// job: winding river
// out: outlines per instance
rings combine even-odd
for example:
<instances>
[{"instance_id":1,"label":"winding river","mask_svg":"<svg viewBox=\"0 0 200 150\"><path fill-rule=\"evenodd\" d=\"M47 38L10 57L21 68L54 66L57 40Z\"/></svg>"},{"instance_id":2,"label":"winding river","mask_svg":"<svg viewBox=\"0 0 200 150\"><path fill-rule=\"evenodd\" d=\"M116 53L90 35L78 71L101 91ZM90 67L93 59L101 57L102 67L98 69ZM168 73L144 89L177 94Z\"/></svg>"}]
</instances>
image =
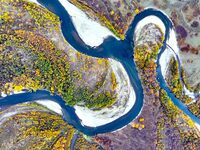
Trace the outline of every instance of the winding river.
<instances>
[{"instance_id":1,"label":"winding river","mask_svg":"<svg viewBox=\"0 0 200 150\"><path fill-rule=\"evenodd\" d=\"M124 40L118 40L111 36L105 39L103 43L96 47L87 46L79 36L68 13L58 0L51 1L43 0L38 0L39 3L55 14L60 18L61 22L61 26L62 32L65 38L74 48L80 52L93 57L106 58L110 58L114 59L118 61L122 64L126 71L130 79L132 85L135 91L136 100L134 105L129 112L117 119L107 124L100 126L96 127L92 127L84 126L81 121L76 114L74 107L66 106L62 98L56 95L50 95L49 91L42 90L34 92L27 92L19 94L10 95L0 99L0 106L9 106L24 102L47 99L53 101L57 103L61 106L64 120L75 127L77 129L85 134L90 135L95 135L99 133L104 133L114 131L121 128L129 123L138 116L142 109L144 101L143 89L133 57L134 42L133 41L134 33L137 23L146 17L152 15L157 17L164 23L166 31L165 32L165 38L161 49L158 55L157 60L157 80L159 83L161 88L165 90L175 105L180 109L187 115L196 123L200 124L200 119L193 115L181 101L175 97L175 96L170 90L161 72L161 68L159 62L161 56L167 45L166 42L169 38L170 31L173 27L171 20L163 13L161 11L149 8L136 15L127 32Z\"/></svg>"}]
</instances>

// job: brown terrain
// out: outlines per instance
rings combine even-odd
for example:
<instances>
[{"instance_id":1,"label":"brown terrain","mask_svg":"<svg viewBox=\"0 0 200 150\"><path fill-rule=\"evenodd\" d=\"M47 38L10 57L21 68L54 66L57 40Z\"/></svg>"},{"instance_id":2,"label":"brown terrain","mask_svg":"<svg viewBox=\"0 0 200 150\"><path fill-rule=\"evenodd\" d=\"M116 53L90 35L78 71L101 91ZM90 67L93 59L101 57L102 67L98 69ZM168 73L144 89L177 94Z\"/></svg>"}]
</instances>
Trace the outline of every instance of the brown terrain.
<instances>
[{"instance_id":1,"label":"brown terrain","mask_svg":"<svg viewBox=\"0 0 200 150\"><path fill-rule=\"evenodd\" d=\"M164 1L152 0L148 1L140 0L135 1L117 0L100 1L76 0L71 0L71 2L80 7L80 3L86 5L87 9L82 8L87 12L92 19L95 13L102 15L97 17L93 19L99 19L101 23L101 17L103 16L110 20L113 25L118 32L118 33L123 34L127 31L127 27L134 18L136 13L146 7L154 7L162 10L172 19L177 36L179 46L182 65L185 70L188 82L191 86L199 84L200 70L199 63L199 52L200 46L199 42L200 34L199 35L200 28L199 23L200 19L199 6L200 2L195 0L189 1ZM162 149L164 145L166 149L200 149L200 142L197 137L192 141L193 134L197 131L195 128L191 128L187 126L180 127L181 121L176 122L174 119L170 119L167 115L158 97L151 93L148 88L144 88L145 95L144 106L139 118L137 119L130 125L121 130L111 133L99 135L95 137L96 141L104 145L104 148L109 149L139 150L154 149ZM155 72L149 76L152 78L150 79L154 87L159 86L151 80L155 80ZM120 16L119 18L113 16L113 14ZM142 71L141 76L146 73ZM148 75L143 75L148 77Z\"/></svg>"},{"instance_id":2,"label":"brown terrain","mask_svg":"<svg viewBox=\"0 0 200 150\"><path fill-rule=\"evenodd\" d=\"M168 111L162 101L160 97L163 93L155 79L155 64L150 62L149 66L151 70L139 69L139 73L143 83L145 97L142 111L138 118L121 130L111 133L101 134L94 137L94 141L100 144L104 149L123 150L143 150L166 149L172 149L183 150L187 149L196 150L200 149L200 133L194 125L188 125L187 118L180 118L184 116L180 110L180 117L172 117L168 115ZM200 2L196 0L176 1L168 1L148 0L150 1L140 0L135 1L119 0L69 0L74 4L80 8L85 10L90 17L99 21L110 28L114 33L122 38L127 29L129 24L133 20L135 15L146 7L155 7L164 11L172 19L177 35L179 46L181 50L180 55L183 68L185 69L187 81L191 86L195 88L199 85L200 81L199 52L200 46L199 40L200 36L200 6L199 8ZM66 125L66 128L56 124L47 130L48 136L41 133L39 139L29 135L32 130L28 130L25 135L30 138L24 137L20 143L22 148L27 146L23 144L28 140L33 146L37 146L32 141L41 141L45 140L49 143L44 146L52 145L52 141L60 142L54 138L68 135L64 138L65 144L68 139L72 140L75 130L75 129L63 122L61 118L57 116L45 108L35 108L31 109L43 117L39 114L50 116L49 121L54 120L60 121L63 126ZM91 66L89 62L93 62L94 70L95 71L95 66L107 66L107 68L102 67L102 70L109 69L105 60L98 61L97 59L93 58L90 59L83 55L76 52L72 53L69 49L70 49L69 45L65 46L63 39L61 42L53 41L57 47L64 49L68 52L69 55L76 55L75 59L79 59L88 62L87 66ZM3 123L7 125L0 128L0 132L1 136L8 136L6 132L6 126L13 130L17 130L10 127L13 124L20 127L26 120L22 117L31 116L31 118L26 121L34 121L37 125L38 121L38 117L35 117L35 113L29 113L26 115L24 114L14 115L14 120L20 120L15 122L9 120ZM82 138L75 146L76 150L82 146L86 149L99 149L100 146L94 144L94 148L83 139ZM16 145L12 136L7 138L13 142L10 146L14 149L20 145ZM0 139L0 144L5 149L7 141ZM19 139L21 139L21 133L17 132L11 132ZM41 34L45 34L47 31L38 30ZM60 135L60 131L64 131L66 135ZM60 35L55 35L58 39L62 39ZM71 60L70 62L77 68L76 64ZM148 43L144 36L142 40ZM45 124L44 120L42 120L41 125ZM145 28L144 31L150 30L149 28ZM151 83L146 87L146 82ZM39 129L44 130L42 125ZM99 76L106 75L98 73ZM156 41L155 45L161 41ZM27 106L22 106L26 108L23 108L27 110ZM57 148L55 142L54 144L55 148ZM53 31L50 35L54 35ZM84 144L89 146L84 147ZM45 37L53 39L52 37ZM70 132L68 133L65 128Z\"/></svg>"}]
</instances>

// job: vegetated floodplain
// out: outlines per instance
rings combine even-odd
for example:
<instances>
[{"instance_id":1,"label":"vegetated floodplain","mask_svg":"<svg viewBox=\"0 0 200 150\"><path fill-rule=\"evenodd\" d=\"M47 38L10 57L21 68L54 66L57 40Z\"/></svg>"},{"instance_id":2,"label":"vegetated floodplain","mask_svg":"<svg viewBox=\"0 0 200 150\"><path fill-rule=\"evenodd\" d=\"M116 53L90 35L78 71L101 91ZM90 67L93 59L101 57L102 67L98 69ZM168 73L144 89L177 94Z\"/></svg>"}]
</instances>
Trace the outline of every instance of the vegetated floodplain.
<instances>
[{"instance_id":1,"label":"vegetated floodplain","mask_svg":"<svg viewBox=\"0 0 200 150\"><path fill-rule=\"evenodd\" d=\"M7 30L2 30L3 34L2 39L4 46L2 49L4 51L9 52L10 47L15 46L15 49L21 49L16 53L20 55L19 56L14 53L10 56L14 57L17 56L16 58L14 63L21 64L16 68L11 65L11 69L7 72L13 72L10 77L9 81L3 83L4 88L1 92L8 94L13 91L19 91L23 89L33 90L38 89L45 89L50 90L52 94L56 93L63 97L67 104L72 105L78 104L85 105L89 108L94 108L98 109L109 106L115 102L115 97L110 91L108 92L102 91L104 92L98 93L98 89L105 84L100 80L95 86L92 90L87 86L83 88L75 84L75 79L84 80L82 75L77 72L80 68L76 67L76 69L71 68L71 65L67 58L69 58L67 54L62 51L62 49L59 53L59 48L53 48L53 50L47 46L43 46L42 44L45 43L43 39L47 39L48 35L44 36L44 37L37 33L37 29L40 28L43 33L43 23L40 22L40 18L32 17L34 21L33 22L38 28L33 28L32 31L30 25L27 27L29 30L24 30L24 28L19 28L24 25L19 23L19 26L9 29L6 25ZM15 23L15 20L6 13L2 18L2 22L8 22L11 24ZM147 54L143 55L141 60L145 59L148 63L152 58L155 62L157 54L148 55L149 51ZM29 9L28 2L26 5L22 5L26 10L30 11L28 14L33 17L35 15ZM158 52L160 43L151 47ZM31 54L30 58L31 62L26 66L27 57L30 56L27 54ZM152 69L156 66L152 63L146 65L151 69ZM26 84L22 83L27 80L25 79L30 79L31 82L29 82ZM22 48L28 51L26 55L26 51L22 50L23 55L20 54ZM135 56L135 58L139 60L141 56ZM6 40L8 35L15 35L10 37ZM141 67L147 67L144 65L141 63ZM152 84L148 84L154 88L158 86L152 86ZM8 64L12 64L10 62L9 58L8 60ZM106 67L107 65L106 60L104 62ZM40 48L42 47L48 48L46 49L48 50ZM90 65L90 61L88 61L88 66ZM111 77L112 83L114 83L112 79L115 79ZM112 86L111 85L112 89L117 86ZM48 30L52 30L51 26ZM39 44L41 47L37 48ZM50 18L47 15L46 18ZM40 41L43 43L40 45ZM65 62L67 60L69 64ZM51 67L55 65L55 68ZM59 82L63 85L58 84ZM52 25L47 23L47 25ZM154 73L150 71L153 75ZM95 106L93 105L95 102ZM152 81L149 82L152 83Z\"/></svg>"},{"instance_id":2,"label":"vegetated floodplain","mask_svg":"<svg viewBox=\"0 0 200 150\"><path fill-rule=\"evenodd\" d=\"M189 129L193 129L194 126L195 128L195 123L179 109L178 108L167 95L166 91L160 88L160 87L157 80L156 79L156 66L157 68L156 62L157 56L162 46L162 39L161 41L156 43L156 44L150 46L148 42L144 43L140 45L136 45L134 52L134 58L139 71L140 76L143 84L144 90L145 88L148 93L146 94L150 96L153 94L156 100L159 100L155 102L158 103L162 106L161 107L160 116L157 121L157 140L156 142L158 149L165 149L164 145L166 144L164 143L163 142L165 137L164 134L165 130L169 129L170 128L165 125L169 124L178 130L179 134L180 132L181 140L185 143L189 142L189 138L193 139L194 145L197 145L199 141L198 137L195 133L193 134L187 134ZM181 128L181 126L184 126L185 128Z\"/></svg>"},{"instance_id":3,"label":"vegetated floodplain","mask_svg":"<svg viewBox=\"0 0 200 150\"><path fill-rule=\"evenodd\" d=\"M3 0L0 7L2 11L0 13L0 71L1 69L0 78L0 93L9 94L14 91L20 91L25 89L30 91L35 90L44 89L49 91L53 94L58 94L65 100L67 105L81 104L89 108L98 109L110 106L116 101L116 94L114 90L116 87L115 75L111 71L108 73L110 77L110 86L112 90L105 89L101 92L98 90L105 84L104 77L108 74L96 73L98 75L93 78L94 86L92 87L88 84L90 79L85 80L86 72L90 73L90 70L95 71L95 68L104 68L102 70L108 70L109 64L108 60L92 58L81 54L72 49L66 42L66 46L59 45L54 43L55 39L53 39L52 35L58 36L60 29L60 23L58 17L43 8L31 3L24 1L5 1ZM71 54L75 57L70 57ZM78 62L82 65L77 65ZM101 76L103 78L96 78Z\"/></svg>"},{"instance_id":4,"label":"vegetated floodplain","mask_svg":"<svg viewBox=\"0 0 200 150\"><path fill-rule=\"evenodd\" d=\"M178 63L173 56L170 61L169 67L169 71L167 77L167 82L169 86L172 91L176 96L179 100L181 100L184 104L188 105L189 110L198 117L200 117L200 111L199 107L198 102L192 102L193 100L192 98L188 96L183 93L184 87L185 81L184 83L181 82L178 67ZM184 78L186 78L184 69L182 67L182 75L184 82L186 79ZM186 86L189 87L189 85Z\"/></svg>"},{"instance_id":5,"label":"vegetated floodplain","mask_svg":"<svg viewBox=\"0 0 200 150\"><path fill-rule=\"evenodd\" d=\"M84 148L99 149L100 145L93 143L88 142L83 136L82 133L77 133L77 130L73 127L65 122L62 118L62 116L56 114L38 104L34 102L29 103L19 104L18 105L12 106L5 110L0 112L0 137L2 137L0 140L0 145L1 149L11 149L14 147L21 149L48 149L57 150L70 149L71 147L75 147L79 146ZM75 136L75 142L72 142L74 138Z\"/></svg>"}]
</instances>

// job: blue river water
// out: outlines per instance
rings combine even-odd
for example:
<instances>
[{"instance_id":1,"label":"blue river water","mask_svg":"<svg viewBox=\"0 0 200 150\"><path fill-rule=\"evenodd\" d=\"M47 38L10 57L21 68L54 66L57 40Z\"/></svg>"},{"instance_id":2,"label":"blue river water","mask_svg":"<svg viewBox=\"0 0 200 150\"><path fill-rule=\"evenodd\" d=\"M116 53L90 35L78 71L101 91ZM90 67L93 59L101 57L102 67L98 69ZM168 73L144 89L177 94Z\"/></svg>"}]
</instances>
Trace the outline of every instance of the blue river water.
<instances>
[{"instance_id":1,"label":"blue river water","mask_svg":"<svg viewBox=\"0 0 200 150\"><path fill-rule=\"evenodd\" d=\"M0 106L9 106L25 102L39 100L43 100L48 99L57 102L61 106L63 113L63 119L67 122L72 125L77 129L85 134L90 135L95 135L99 133L104 133L114 131L121 128L129 123L138 116L142 109L144 101L143 89L133 57L134 49L134 44L133 40L135 27L139 21L148 16L152 15L156 16L160 18L164 24L166 28L165 35L165 39L163 43L163 46L160 51L157 58L157 79L160 85L160 87L166 91L168 95L177 107L180 109L194 121L200 125L200 119L193 115L181 101L175 97L175 95L171 92L164 79L161 72L161 68L159 62L160 57L163 52L166 48L166 42L169 37L169 30L173 27L172 23L167 16L158 10L152 9L147 9L136 15L127 32L124 40L118 40L111 36L105 39L103 43L96 47L87 46L79 36L76 30L68 13L62 5L56 0L52 1L42 0L38 0L39 3L58 16L59 16L61 23L61 27L63 35L68 43L80 52L90 56L102 58L111 58L121 62L127 73L130 79L132 85L134 89L136 96L136 100L134 105L128 113L110 123L101 126L95 127L88 127L81 124L81 121L76 114L74 108L66 105L62 98L56 95L52 95L47 91L43 90L39 90L35 92L29 92L18 94L11 95L0 99Z\"/></svg>"}]
</instances>

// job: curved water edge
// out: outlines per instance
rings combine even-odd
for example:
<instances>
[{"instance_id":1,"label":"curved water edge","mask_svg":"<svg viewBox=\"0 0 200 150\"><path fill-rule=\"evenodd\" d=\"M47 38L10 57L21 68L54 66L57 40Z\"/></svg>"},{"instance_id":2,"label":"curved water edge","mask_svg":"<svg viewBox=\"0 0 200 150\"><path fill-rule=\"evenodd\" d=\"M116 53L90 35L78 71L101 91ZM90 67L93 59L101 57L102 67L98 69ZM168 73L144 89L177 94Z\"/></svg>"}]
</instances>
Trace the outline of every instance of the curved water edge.
<instances>
[{"instance_id":1,"label":"curved water edge","mask_svg":"<svg viewBox=\"0 0 200 150\"><path fill-rule=\"evenodd\" d=\"M101 110L95 111L83 106L81 106L75 105L74 107L76 111L75 111L78 117L82 120L82 124L87 125L85 126L95 127L103 125L111 122L129 112L132 107L134 106L135 102L135 92L132 86L128 75L126 71L119 61L118 62L112 59L109 59L109 62L113 72L114 72L116 77L116 81L118 84L117 89L116 87L117 95L118 95L116 100L118 104L119 105L113 105L112 107L106 108L102 108Z\"/></svg>"},{"instance_id":2,"label":"curved water edge","mask_svg":"<svg viewBox=\"0 0 200 150\"><path fill-rule=\"evenodd\" d=\"M68 13L65 9L57 0L51 1L42 0L38 0L39 3L60 17L61 23L61 27L63 35L70 45L80 52L81 52L90 56L104 58L112 58L119 61L123 66L127 73L130 79L132 85L135 91L136 100L131 110L119 118L107 124L96 127L90 127L83 125L80 119L77 115L74 108L66 105L62 98L56 95L52 95L47 91L44 90L40 91L23 93L11 95L4 98L0 98L0 106L8 106L30 101L43 100L49 100L53 101L57 103L61 106L64 120L75 127L77 129L85 134L90 135L94 135L100 133L111 132L123 127L129 123L138 116L142 109L143 105L143 98L144 98L142 85L138 75L137 69L132 57L132 51L134 47L133 34L138 23L144 18L148 16L156 16L162 21L165 26L165 37L162 49L160 51L157 58L157 79L159 83L161 88L165 90L176 106L180 109L186 114L194 121L200 125L200 120L188 110L186 106L178 100L168 87L162 75L160 66L159 61L162 54L166 48L166 42L169 38L169 33L173 26L172 23L168 17L160 11L151 8L147 9L136 15L127 32L125 40L118 40L111 36L105 39L102 44L96 47L93 47L86 45L77 32Z\"/></svg>"},{"instance_id":3,"label":"curved water edge","mask_svg":"<svg viewBox=\"0 0 200 150\"><path fill-rule=\"evenodd\" d=\"M181 83L183 87L183 90L185 94L186 95L192 98L193 99L195 99L199 97L200 95L200 93L196 93L192 92L186 88L186 86L184 82L184 80L182 76L182 74L183 70L182 72L181 62L178 55L177 54L173 48L168 44L165 45L172 51L177 62L179 67L178 66L179 72L179 76Z\"/></svg>"},{"instance_id":4,"label":"curved water edge","mask_svg":"<svg viewBox=\"0 0 200 150\"><path fill-rule=\"evenodd\" d=\"M195 122L195 123L200 124L200 119L197 117L192 113L188 110L187 106L178 99L177 99L175 94L171 92L170 88L168 87L165 79L163 75L162 74L161 66L160 63L160 59L162 54L167 47L168 45L167 43L169 39L165 39L163 43L163 45L157 57L157 61L156 62L157 66L156 70L157 74L157 77L156 78L159 83L160 87L165 90L167 94L175 105L180 109ZM178 62L179 75L180 74L182 70L181 69L180 60L176 52L175 54L176 59ZM169 32L170 34L170 32L174 32L175 33L172 28ZM183 82L183 80L181 76L180 77L181 82Z\"/></svg>"}]
</instances>

